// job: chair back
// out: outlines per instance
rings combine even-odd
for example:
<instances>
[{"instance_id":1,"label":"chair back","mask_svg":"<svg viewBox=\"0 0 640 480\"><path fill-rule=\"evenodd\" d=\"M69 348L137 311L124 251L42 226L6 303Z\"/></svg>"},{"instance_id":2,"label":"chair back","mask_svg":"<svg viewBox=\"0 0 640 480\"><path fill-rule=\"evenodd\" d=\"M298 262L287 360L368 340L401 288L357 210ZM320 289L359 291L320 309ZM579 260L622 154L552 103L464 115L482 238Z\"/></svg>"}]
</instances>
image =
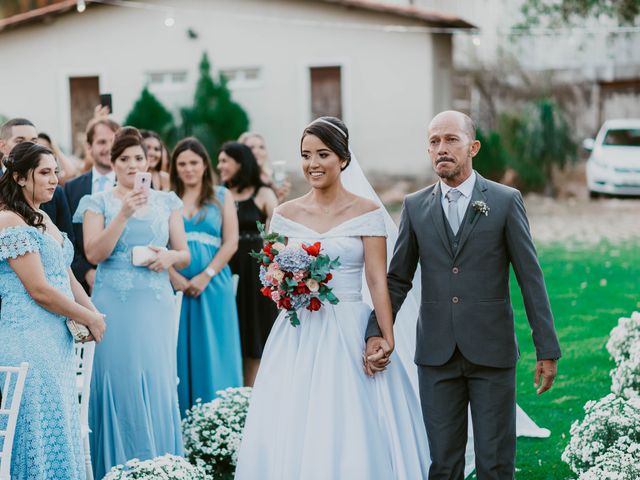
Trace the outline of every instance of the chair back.
<instances>
[{"instance_id":1,"label":"chair back","mask_svg":"<svg viewBox=\"0 0 640 480\"><path fill-rule=\"evenodd\" d=\"M89 403L91 379L95 349L95 342L88 342L84 343L75 343L75 349L76 371L76 389L80 406L80 423L82 427L88 427L88 421Z\"/></svg>"},{"instance_id":2,"label":"chair back","mask_svg":"<svg viewBox=\"0 0 640 480\"><path fill-rule=\"evenodd\" d=\"M10 480L11 457L14 438L18 415L26 377L29 365L25 361L18 367L0 366L0 439L2 443L0 450L0 480Z\"/></svg>"}]
</instances>

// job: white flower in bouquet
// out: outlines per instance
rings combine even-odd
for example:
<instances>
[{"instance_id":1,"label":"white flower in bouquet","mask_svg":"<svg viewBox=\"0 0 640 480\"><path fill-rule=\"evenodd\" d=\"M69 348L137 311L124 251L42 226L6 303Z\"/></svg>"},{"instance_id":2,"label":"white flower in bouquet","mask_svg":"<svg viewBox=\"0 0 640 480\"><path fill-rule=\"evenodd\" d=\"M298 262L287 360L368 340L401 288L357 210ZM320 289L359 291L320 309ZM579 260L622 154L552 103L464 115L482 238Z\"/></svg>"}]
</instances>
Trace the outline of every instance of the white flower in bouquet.
<instances>
[{"instance_id":1,"label":"white flower in bouquet","mask_svg":"<svg viewBox=\"0 0 640 480\"><path fill-rule=\"evenodd\" d=\"M570 431L571 439L562 455L562 460L567 463L576 474L581 475L607 458L607 452L615 451L624 453L634 459L634 463L640 463L640 397L634 396L627 399L610 394L597 401L590 401L585 404L585 418L572 424Z\"/></svg>"},{"instance_id":2,"label":"white flower in bouquet","mask_svg":"<svg viewBox=\"0 0 640 480\"><path fill-rule=\"evenodd\" d=\"M640 340L631 346L627 357L620 360L615 368L610 373L612 380L612 391L618 395L628 398L632 396L640 395Z\"/></svg>"},{"instance_id":3,"label":"white flower in bouquet","mask_svg":"<svg viewBox=\"0 0 640 480\"><path fill-rule=\"evenodd\" d=\"M617 326L612 329L607 345L607 349L613 358L617 363L629 357L629 353L633 345L640 343L640 312L633 312L630 318L620 318Z\"/></svg>"},{"instance_id":4,"label":"white flower in bouquet","mask_svg":"<svg viewBox=\"0 0 640 480\"><path fill-rule=\"evenodd\" d=\"M103 478L103 480L126 480L143 479L148 480L153 479L176 480L204 480L208 478L205 470L201 467L193 465L182 457L167 454L150 460L141 461L137 459L133 459L122 465L118 465L112 468Z\"/></svg>"},{"instance_id":5,"label":"white flower in bouquet","mask_svg":"<svg viewBox=\"0 0 640 480\"><path fill-rule=\"evenodd\" d=\"M220 396L210 402L202 404L198 401L188 412L182 423L182 429L186 456L193 464L203 467L207 474L215 480L224 479L232 479L237 461L237 457L251 395L251 388L247 387L231 388L216 393Z\"/></svg>"}]
</instances>

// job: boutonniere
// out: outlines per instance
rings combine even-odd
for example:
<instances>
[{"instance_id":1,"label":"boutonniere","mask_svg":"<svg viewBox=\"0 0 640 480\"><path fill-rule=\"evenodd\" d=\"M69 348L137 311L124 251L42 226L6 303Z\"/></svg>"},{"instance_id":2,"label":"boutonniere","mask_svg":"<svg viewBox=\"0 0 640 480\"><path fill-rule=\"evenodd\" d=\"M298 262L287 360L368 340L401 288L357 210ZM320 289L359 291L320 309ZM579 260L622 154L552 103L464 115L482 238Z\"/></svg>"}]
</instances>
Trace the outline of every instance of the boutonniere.
<instances>
[{"instance_id":1,"label":"boutonniere","mask_svg":"<svg viewBox=\"0 0 640 480\"><path fill-rule=\"evenodd\" d=\"M485 216L488 216L490 209L488 205L483 201L475 201L471 204L474 210L474 214L471 219L472 222L478 214L481 214Z\"/></svg>"}]
</instances>

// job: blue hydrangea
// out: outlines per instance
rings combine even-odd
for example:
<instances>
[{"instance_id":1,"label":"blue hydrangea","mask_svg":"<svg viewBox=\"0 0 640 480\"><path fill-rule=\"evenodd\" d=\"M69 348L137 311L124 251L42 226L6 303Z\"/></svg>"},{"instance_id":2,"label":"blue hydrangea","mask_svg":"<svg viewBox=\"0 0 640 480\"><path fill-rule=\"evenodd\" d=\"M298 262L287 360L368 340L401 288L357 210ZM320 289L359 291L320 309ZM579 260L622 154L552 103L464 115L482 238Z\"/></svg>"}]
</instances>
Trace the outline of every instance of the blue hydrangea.
<instances>
[{"instance_id":1,"label":"blue hydrangea","mask_svg":"<svg viewBox=\"0 0 640 480\"><path fill-rule=\"evenodd\" d=\"M307 270L313 259L309 254L300 247L291 248L287 247L275 256L274 260L279 266L282 271L289 272L295 272L301 270Z\"/></svg>"},{"instance_id":2,"label":"blue hydrangea","mask_svg":"<svg viewBox=\"0 0 640 480\"><path fill-rule=\"evenodd\" d=\"M295 311L296 310L303 308L307 306L311 298L311 294L296 294L298 295L293 295L291 298L292 307Z\"/></svg>"},{"instance_id":3,"label":"blue hydrangea","mask_svg":"<svg viewBox=\"0 0 640 480\"><path fill-rule=\"evenodd\" d=\"M265 286L270 285L270 282L267 282L267 280L265 278L267 271L267 270L264 266L260 266L259 277L259 279L262 285Z\"/></svg>"}]
</instances>

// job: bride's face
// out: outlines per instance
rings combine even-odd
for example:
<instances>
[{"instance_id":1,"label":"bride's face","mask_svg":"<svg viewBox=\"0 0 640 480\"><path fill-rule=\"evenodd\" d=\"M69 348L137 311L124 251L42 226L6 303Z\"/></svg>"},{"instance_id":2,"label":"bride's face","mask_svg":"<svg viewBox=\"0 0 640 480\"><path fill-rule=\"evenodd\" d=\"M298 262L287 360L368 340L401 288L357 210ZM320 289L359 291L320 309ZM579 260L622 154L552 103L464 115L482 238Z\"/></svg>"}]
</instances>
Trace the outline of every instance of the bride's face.
<instances>
[{"instance_id":1,"label":"bride's face","mask_svg":"<svg viewBox=\"0 0 640 480\"><path fill-rule=\"evenodd\" d=\"M325 188L336 182L340 178L341 169L345 166L347 162L339 158L337 154L331 150L315 135L308 134L303 138L301 151L303 172L310 185L315 188Z\"/></svg>"}]
</instances>

